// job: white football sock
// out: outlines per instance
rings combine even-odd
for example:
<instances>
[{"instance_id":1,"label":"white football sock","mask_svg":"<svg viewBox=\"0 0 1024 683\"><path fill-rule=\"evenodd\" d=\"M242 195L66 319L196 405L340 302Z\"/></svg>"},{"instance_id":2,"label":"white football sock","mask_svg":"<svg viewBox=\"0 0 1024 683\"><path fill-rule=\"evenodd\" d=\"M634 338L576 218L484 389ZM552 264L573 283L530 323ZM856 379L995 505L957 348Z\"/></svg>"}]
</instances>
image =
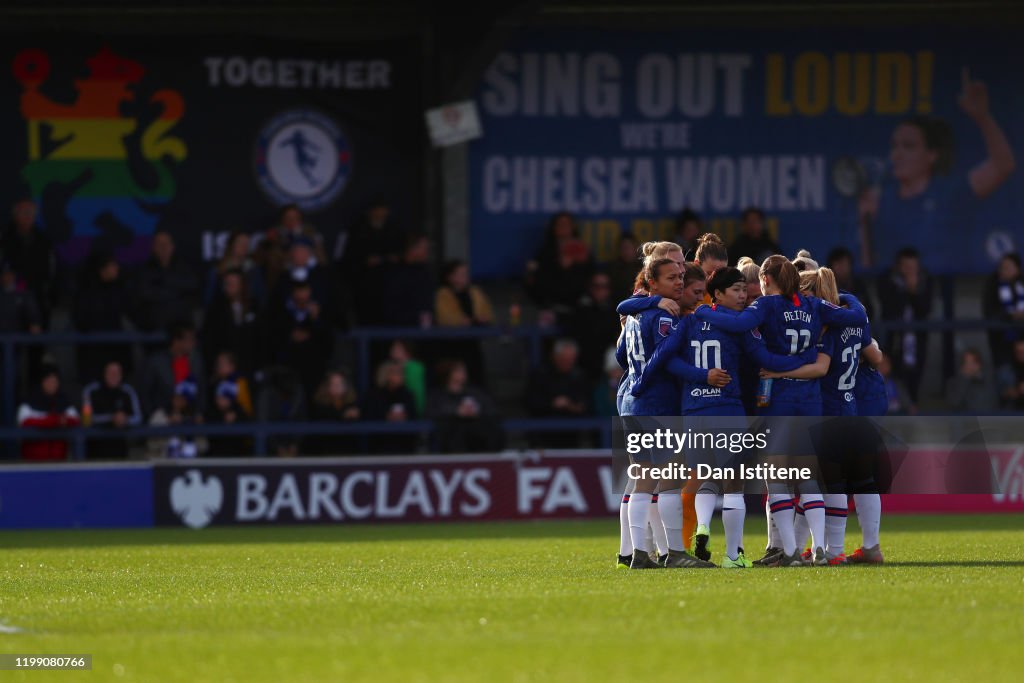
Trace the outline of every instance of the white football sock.
<instances>
[{"instance_id":1,"label":"white football sock","mask_svg":"<svg viewBox=\"0 0 1024 683\"><path fill-rule=\"evenodd\" d=\"M620 543L619 556L632 556L633 547L630 535L630 528L628 514L628 505L630 498L630 493L624 493L621 500L619 510L620 532Z\"/></svg>"},{"instance_id":2,"label":"white football sock","mask_svg":"<svg viewBox=\"0 0 1024 683\"><path fill-rule=\"evenodd\" d=\"M781 542L778 535L778 530L773 521L771 510L771 504L769 498L766 496L765 505L765 512L767 520L768 536L768 548L777 548L781 547Z\"/></svg>"},{"instance_id":3,"label":"white football sock","mask_svg":"<svg viewBox=\"0 0 1024 683\"><path fill-rule=\"evenodd\" d=\"M824 494L826 520L826 535L827 545L825 549L830 557L835 557L844 553L844 545L847 515L847 494Z\"/></svg>"},{"instance_id":4,"label":"white football sock","mask_svg":"<svg viewBox=\"0 0 1024 683\"><path fill-rule=\"evenodd\" d=\"M864 548L872 548L879 544L881 508L881 499L878 493L870 494L855 494L854 498L859 522L862 530L863 538L862 544Z\"/></svg>"},{"instance_id":5,"label":"white football sock","mask_svg":"<svg viewBox=\"0 0 1024 683\"><path fill-rule=\"evenodd\" d=\"M794 505L794 535L797 549L802 552L806 547L810 534L810 530L803 508L797 501Z\"/></svg>"},{"instance_id":6,"label":"white football sock","mask_svg":"<svg viewBox=\"0 0 1024 683\"><path fill-rule=\"evenodd\" d=\"M647 538L648 520L651 508L651 493L631 493L628 508L628 513L631 541L634 549L649 553L651 549Z\"/></svg>"},{"instance_id":7,"label":"white football sock","mask_svg":"<svg viewBox=\"0 0 1024 683\"><path fill-rule=\"evenodd\" d=\"M811 547L812 551L819 547L824 550L826 545L825 530L825 506L822 494L818 493L801 494L800 503L804 510L804 515L811 533Z\"/></svg>"},{"instance_id":8,"label":"white football sock","mask_svg":"<svg viewBox=\"0 0 1024 683\"><path fill-rule=\"evenodd\" d=\"M772 519L776 526L779 536L779 543L785 554L790 555L796 552L796 544L794 535L793 502L791 495L787 492L783 493L769 493L769 500L771 507Z\"/></svg>"},{"instance_id":9,"label":"white football sock","mask_svg":"<svg viewBox=\"0 0 1024 683\"><path fill-rule=\"evenodd\" d=\"M659 512L659 496L656 492L651 499L651 507L649 515L649 521L652 531L654 543L659 556L667 554L668 550L668 546L667 537L664 525Z\"/></svg>"},{"instance_id":10,"label":"white football sock","mask_svg":"<svg viewBox=\"0 0 1024 683\"><path fill-rule=\"evenodd\" d=\"M681 551L685 550L682 533L683 521L683 507L680 489L671 490L659 491L657 507L666 533L668 548L672 550Z\"/></svg>"},{"instance_id":11,"label":"white football sock","mask_svg":"<svg viewBox=\"0 0 1024 683\"><path fill-rule=\"evenodd\" d=\"M726 548L726 554L729 559L735 560L743 543L743 528L746 511L743 493L731 493L723 495L722 521L725 528Z\"/></svg>"},{"instance_id":12,"label":"white football sock","mask_svg":"<svg viewBox=\"0 0 1024 683\"><path fill-rule=\"evenodd\" d=\"M710 526L717 501L717 485L710 482L704 482L698 490L695 499L695 505L697 524L702 525Z\"/></svg>"}]
</instances>

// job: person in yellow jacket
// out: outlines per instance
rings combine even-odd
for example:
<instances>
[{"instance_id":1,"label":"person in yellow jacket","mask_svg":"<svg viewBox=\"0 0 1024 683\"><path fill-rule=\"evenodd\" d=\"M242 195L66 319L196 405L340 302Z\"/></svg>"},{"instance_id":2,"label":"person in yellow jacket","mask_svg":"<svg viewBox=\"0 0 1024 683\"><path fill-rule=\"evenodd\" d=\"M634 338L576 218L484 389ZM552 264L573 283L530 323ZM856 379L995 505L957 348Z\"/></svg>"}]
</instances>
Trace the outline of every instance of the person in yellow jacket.
<instances>
[{"instance_id":1,"label":"person in yellow jacket","mask_svg":"<svg viewBox=\"0 0 1024 683\"><path fill-rule=\"evenodd\" d=\"M463 260L453 260L446 263L442 271L441 283L435 295L435 324L440 327L471 327L492 325L495 321L493 309L488 298L481 288L471 284L468 265ZM471 380L477 384L485 384L482 349L478 339L454 340L444 345L446 358L461 360L465 362Z\"/></svg>"}]
</instances>

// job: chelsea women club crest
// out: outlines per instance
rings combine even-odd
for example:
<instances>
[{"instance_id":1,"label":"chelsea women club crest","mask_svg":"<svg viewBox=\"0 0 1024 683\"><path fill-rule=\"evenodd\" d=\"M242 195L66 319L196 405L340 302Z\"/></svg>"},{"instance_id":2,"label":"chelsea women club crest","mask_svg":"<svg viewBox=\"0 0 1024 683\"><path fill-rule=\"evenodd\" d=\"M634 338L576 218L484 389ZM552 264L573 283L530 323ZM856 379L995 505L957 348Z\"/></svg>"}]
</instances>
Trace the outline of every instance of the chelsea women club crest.
<instances>
[{"instance_id":1,"label":"chelsea women club crest","mask_svg":"<svg viewBox=\"0 0 1024 683\"><path fill-rule=\"evenodd\" d=\"M337 125L327 117L312 110L291 110L274 118L260 133L255 154L255 166L260 185L269 198L279 204L294 203L306 210L316 210L333 202L345 187L351 174L351 154L347 140Z\"/></svg>"}]
</instances>

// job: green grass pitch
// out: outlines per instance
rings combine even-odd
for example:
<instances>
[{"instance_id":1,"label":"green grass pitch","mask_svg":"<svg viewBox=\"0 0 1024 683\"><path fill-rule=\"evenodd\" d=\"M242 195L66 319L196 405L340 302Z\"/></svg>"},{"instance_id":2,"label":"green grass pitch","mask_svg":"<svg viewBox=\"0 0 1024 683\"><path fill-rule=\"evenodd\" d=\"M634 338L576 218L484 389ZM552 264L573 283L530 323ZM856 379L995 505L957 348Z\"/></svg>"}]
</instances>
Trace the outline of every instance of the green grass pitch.
<instances>
[{"instance_id":1,"label":"green grass pitch","mask_svg":"<svg viewBox=\"0 0 1024 683\"><path fill-rule=\"evenodd\" d=\"M519 681L756 680L1018 681L1024 668L1024 516L883 517L884 567L627 571L613 569L617 522L560 523L184 530L0 532L0 623L21 631L0 634L0 653L93 654L93 672L1 672L2 680L61 681ZM764 520L749 518L746 541L751 556L762 546ZM712 541L716 559L721 558L722 528L715 524ZM857 546L860 532L851 518L847 549Z\"/></svg>"}]
</instances>

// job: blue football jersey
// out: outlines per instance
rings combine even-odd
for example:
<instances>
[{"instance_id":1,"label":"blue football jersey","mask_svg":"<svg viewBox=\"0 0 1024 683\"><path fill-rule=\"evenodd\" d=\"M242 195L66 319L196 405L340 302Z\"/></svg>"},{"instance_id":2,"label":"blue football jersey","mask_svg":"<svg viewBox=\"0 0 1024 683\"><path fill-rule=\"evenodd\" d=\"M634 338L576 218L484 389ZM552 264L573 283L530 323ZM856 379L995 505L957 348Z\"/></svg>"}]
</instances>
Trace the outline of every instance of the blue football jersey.
<instances>
[{"instance_id":1,"label":"blue football jersey","mask_svg":"<svg viewBox=\"0 0 1024 683\"><path fill-rule=\"evenodd\" d=\"M728 332L707 321L701 321L691 315L682 319L670 339L657 349L648 363L641 381L634 389L634 394L644 390L647 382L652 381L666 370L683 380L681 408L683 414L703 412L726 406L742 410L742 389L739 381L741 359L751 359L757 366L776 371L790 371L812 361L816 355L812 349L795 356L770 354L758 329L735 333ZM733 379L724 387L713 387L707 383L707 371L716 368L726 371Z\"/></svg>"},{"instance_id":2,"label":"blue football jersey","mask_svg":"<svg viewBox=\"0 0 1024 683\"><path fill-rule=\"evenodd\" d=\"M796 356L816 347L824 325L864 326L866 319L863 307L851 296L851 309L844 309L812 296L800 294L792 297L777 295L762 296L738 313L703 306L698 308L694 315L703 320L707 320L732 332L739 332L759 328L769 351L774 354ZM820 402L820 391L817 380L800 381L782 380L774 383L772 401L800 402Z\"/></svg>"},{"instance_id":3,"label":"blue football jersey","mask_svg":"<svg viewBox=\"0 0 1024 683\"><path fill-rule=\"evenodd\" d=\"M618 343L617 356L624 356L626 374L619 390L619 415L653 416L678 414L678 387L674 378L666 373L651 378L650 386L639 396L633 396L632 389L640 380L649 359L655 351L674 331L678 323L678 319L659 309L647 309L627 319Z\"/></svg>"},{"instance_id":4,"label":"blue football jersey","mask_svg":"<svg viewBox=\"0 0 1024 683\"><path fill-rule=\"evenodd\" d=\"M859 363L856 378L856 384L854 388L858 415L863 416L884 416L888 408L888 398L884 379L879 372L868 363ZM870 321L864 327L865 346L869 346L872 340Z\"/></svg>"},{"instance_id":5,"label":"blue football jersey","mask_svg":"<svg viewBox=\"0 0 1024 683\"><path fill-rule=\"evenodd\" d=\"M870 338L865 339L865 326L854 327L829 327L825 332L822 339L821 350L830 357L829 369L820 382L822 402L822 414L828 416L856 416L857 412L855 389L861 349L870 342Z\"/></svg>"}]
</instances>

